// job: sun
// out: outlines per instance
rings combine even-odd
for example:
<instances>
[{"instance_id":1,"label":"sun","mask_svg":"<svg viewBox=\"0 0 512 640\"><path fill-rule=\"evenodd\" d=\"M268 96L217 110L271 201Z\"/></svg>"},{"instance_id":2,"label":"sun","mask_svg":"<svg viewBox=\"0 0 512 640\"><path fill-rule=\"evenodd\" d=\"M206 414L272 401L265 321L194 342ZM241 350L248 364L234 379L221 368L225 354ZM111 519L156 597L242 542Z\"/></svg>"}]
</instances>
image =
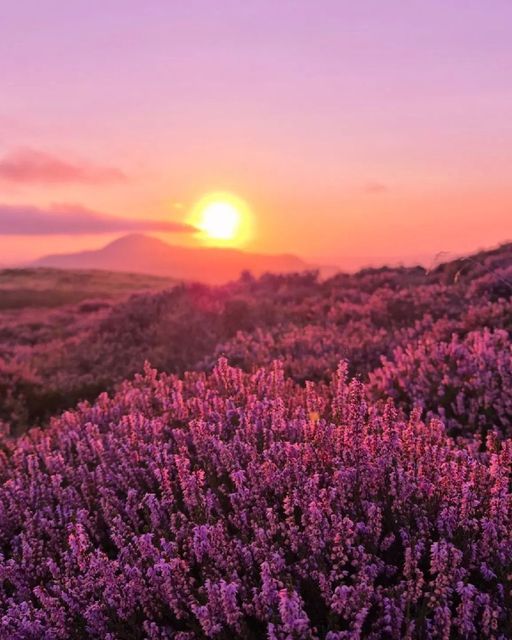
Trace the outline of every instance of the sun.
<instances>
[{"instance_id":1,"label":"sun","mask_svg":"<svg viewBox=\"0 0 512 640\"><path fill-rule=\"evenodd\" d=\"M232 194L223 192L209 194L201 199L194 208L190 221L201 233L201 239L208 244L221 245L236 245L243 244L249 235L250 217L248 206L244 201Z\"/></svg>"},{"instance_id":2,"label":"sun","mask_svg":"<svg viewBox=\"0 0 512 640\"><path fill-rule=\"evenodd\" d=\"M241 221L240 213L234 205L228 202L213 202L205 207L202 213L202 217L200 227L207 235L213 239L224 240L231 240L235 237Z\"/></svg>"}]
</instances>

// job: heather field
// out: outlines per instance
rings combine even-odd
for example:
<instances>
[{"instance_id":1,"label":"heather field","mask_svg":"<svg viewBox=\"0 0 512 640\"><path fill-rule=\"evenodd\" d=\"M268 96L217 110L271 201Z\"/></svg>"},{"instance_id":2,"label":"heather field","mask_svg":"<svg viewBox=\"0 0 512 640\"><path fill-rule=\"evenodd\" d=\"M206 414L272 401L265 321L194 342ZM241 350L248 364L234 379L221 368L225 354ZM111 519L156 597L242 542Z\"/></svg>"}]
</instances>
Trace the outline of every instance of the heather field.
<instances>
[{"instance_id":1,"label":"heather field","mask_svg":"<svg viewBox=\"0 0 512 640\"><path fill-rule=\"evenodd\" d=\"M0 640L512 640L512 0L174 0L0 0Z\"/></svg>"},{"instance_id":2,"label":"heather field","mask_svg":"<svg viewBox=\"0 0 512 640\"><path fill-rule=\"evenodd\" d=\"M50 274L54 294L48 302L19 303L19 296L0 317L0 638L17 640L64 639L149 640L239 639L304 640L512 638L512 245L431 268L379 268L322 279L315 272L255 277L246 272L236 281L220 286L186 283L174 285L142 277L95 275L78 300L73 272L40 272L42 291ZM26 274L2 272L1 290L27 289ZM32 290L39 274L29 273Z\"/></svg>"}]
</instances>

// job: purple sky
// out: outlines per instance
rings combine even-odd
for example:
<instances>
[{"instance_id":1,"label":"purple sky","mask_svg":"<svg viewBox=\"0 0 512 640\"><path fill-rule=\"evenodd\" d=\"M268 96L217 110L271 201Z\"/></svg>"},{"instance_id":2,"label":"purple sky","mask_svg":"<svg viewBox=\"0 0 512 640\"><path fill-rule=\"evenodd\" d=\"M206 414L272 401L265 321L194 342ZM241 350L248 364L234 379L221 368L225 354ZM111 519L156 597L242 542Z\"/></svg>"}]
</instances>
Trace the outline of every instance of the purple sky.
<instances>
[{"instance_id":1,"label":"purple sky","mask_svg":"<svg viewBox=\"0 0 512 640\"><path fill-rule=\"evenodd\" d=\"M256 222L254 236L246 248L262 251L292 251L307 256L343 261L347 256L425 256L443 250L460 252L512 239L512 4L509 0L299 1L95 0L22 0L2 3L0 27L0 207L25 206L46 210L63 203L126 218L181 221L194 202L210 191L230 190L249 201ZM51 252L100 245L111 236L47 236L0 238L0 262ZM21 156L29 164L18 167L19 180L2 174L2 166ZM50 158L42 174L33 168L34 158ZM165 235L171 242L195 242L191 235Z\"/></svg>"}]
</instances>

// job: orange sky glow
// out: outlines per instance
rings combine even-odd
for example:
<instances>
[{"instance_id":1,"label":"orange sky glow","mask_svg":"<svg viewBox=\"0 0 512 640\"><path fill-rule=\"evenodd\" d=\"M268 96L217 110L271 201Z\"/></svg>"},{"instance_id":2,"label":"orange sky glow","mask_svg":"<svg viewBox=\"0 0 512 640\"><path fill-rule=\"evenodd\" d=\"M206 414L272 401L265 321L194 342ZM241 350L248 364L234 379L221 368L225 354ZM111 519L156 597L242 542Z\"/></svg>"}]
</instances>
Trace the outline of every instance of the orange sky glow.
<instances>
[{"instance_id":1,"label":"orange sky glow","mask_svg":"<svg viewBox=\"0 0 512 640\"><path fill-rule=\"evenodd\" d=\"M295 2L219 3L203 0L182 3L154 2L142 12L134 0L113 0L105 11L103 3L79 1L58 7L48 0L42 0L28 12L24 1L7 7L0 28L0 210L14 222L10 233L0 231L0 264L20 263L47 254L99 247L125 232L111 227L62 233L16 233L16 218L27 206L34 217L58 204L62 211L80 209L154 225L146 231L174 244L196 245L213 240L196 233L158 230L153 221L188 223L199 200L211 193L231 193L248 203L252 230L228 244L263 253L294 253L316 262L352 268L369 263L430 261L441 251L458 254L512 240L512 4L503 1L462 3L428 2Z\"/></svg>"}]
</instances>

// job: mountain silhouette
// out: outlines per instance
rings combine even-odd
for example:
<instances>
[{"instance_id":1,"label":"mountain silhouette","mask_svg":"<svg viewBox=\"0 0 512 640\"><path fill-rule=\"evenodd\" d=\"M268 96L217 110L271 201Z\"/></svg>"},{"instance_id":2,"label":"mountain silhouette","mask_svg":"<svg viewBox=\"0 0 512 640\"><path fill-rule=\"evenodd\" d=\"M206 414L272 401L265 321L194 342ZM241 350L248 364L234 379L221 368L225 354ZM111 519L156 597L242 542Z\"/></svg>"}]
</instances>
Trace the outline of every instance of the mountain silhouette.
<instances>
[{"instance_id":1,"label":"mountain silhouette","mask_svg":"<svg viewBox=\"0 0 512 640\"><path fill-rule=\"evenodd\" d=\"M32 266L77 269L96 269L140 273L169 277L181 280L193 280L209 283L221 283L238 278L242 271L247 270L256 276L265 272L284 273L294 272L314 268L299 258L290 254L269 255L252 253L228 248L204 247L200 248L173 246L159 239L139 234L131 234L116 240L99 249L67 254L48 255L35 261Z\"/></svg>"}]
</instances>

